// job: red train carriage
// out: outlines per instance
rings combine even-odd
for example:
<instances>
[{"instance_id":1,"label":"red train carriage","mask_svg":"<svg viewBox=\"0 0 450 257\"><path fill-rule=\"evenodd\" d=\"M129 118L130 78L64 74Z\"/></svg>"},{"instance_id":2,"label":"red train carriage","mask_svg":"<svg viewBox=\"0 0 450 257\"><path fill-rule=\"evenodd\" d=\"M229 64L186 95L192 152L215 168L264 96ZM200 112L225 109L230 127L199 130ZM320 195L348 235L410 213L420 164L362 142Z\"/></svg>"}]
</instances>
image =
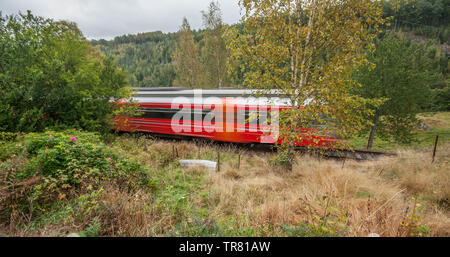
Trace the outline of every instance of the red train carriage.
<instances>
[{"instance_id":1,"label":"red train carriage","mask_svg":"<svg viewBox=\"0 0 450 257\"><path fill-rule=\"evenodd\" d=\"M278 113L282 110L290 107L289 100L281 96L275 92L258 97L254 97L254 92L250 90L223 89L219 90L187 90L180 88L137 88L132 98L132 102L138 105L141 112L137 117L115 117L115 129L128 132L136 131L170 135L205 138L217 141L240 143L272 144L281 143L278 133ZM296 143L296 146L329 146L337 140L327 136L315 136ZM305 128L299 128L299 133L305 133L311 129Z\"/></svg>"}]
</instances>

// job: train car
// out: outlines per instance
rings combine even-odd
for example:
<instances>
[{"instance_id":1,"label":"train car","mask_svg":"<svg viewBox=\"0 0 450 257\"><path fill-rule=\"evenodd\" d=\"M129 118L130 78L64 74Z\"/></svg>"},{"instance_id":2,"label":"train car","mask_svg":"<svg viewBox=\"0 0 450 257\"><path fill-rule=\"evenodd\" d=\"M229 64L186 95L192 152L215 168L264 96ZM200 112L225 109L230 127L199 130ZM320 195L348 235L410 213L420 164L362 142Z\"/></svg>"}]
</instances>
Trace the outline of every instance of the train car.
<instances>
[{"instance_id":1,"label":"train car","mask_svg":"<svg viewBox=\"0 0 450 257\"><path fill-rule=\"evenodd\" d=\"M115 130L130 132L146 132L169 136L203 138L215 141L229 142L247 144L280 144L283 140L279 135L278 118L281 110L290 108L290 100L274 91L255 97L257 92L250 90L222 89L218 90L188 90L181 88L136 88L130 102L138 106L139 114L133 117L115 117ZM323 147L332 145L337 140L327 136L305 137L294 144L298 146L304 146ZM299 133L307 134L312 128L298 128Z\"/></svg>"}]
</instances>

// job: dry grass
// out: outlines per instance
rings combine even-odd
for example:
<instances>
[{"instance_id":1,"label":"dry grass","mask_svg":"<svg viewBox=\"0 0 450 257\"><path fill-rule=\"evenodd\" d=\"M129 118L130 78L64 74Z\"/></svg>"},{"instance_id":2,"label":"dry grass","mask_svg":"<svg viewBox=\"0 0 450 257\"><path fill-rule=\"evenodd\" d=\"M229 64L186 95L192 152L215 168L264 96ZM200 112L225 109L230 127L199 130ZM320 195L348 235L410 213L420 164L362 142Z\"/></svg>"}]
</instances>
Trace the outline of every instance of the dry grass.
<instances>
[{"instance_id":1,"label":"dry grass","mask_svg":"<svg viewBox=\"0 0 450 257\"><path fill-rule=\"evenodd\" d=\"M449 170L450 148L448 144L440 148L435 163L431 165L431 151L398 150L399 156L364 162L350 161L322 160L307 155L299 156L292 172L287 172L269 163L274 154L250 152L241 155L240 169L237 168L237 148L219 148L222 155L220 172L213 172L198 168L180 170L176 164L178 159L203 159L216 160L217 147L210 145L200 145L188 142L135 139L128 137L117 138L113 146L120 154L134 159L149 167L150 174L159 188L156 194L151 190L128 192L105 185L104 190L95 200L98 206L86 215L77 218L78 208L67 216L64 209L58 211L57 223L45 221L43 226L36 225L38 229L9 231L8 235L25 236L41 236L64 235L76 231L84 231L94 222L101 224L101 236L152 236L169 235L180 223L184 229L196 224L189 220L201 219L208 224L216 222L226 235L276 236L290 235L283 226L293 228L306 224L311 229L308 235L366 236L372 232L384 236L450 236L450 174ZM206 215L194 214L199 209L206 210ZM180 191L171 191L170 187L176 184ZM243 233L239 231L253 231L250 233ZM200 183L197 179L206 179ZM176 194L183 194L180 199Z\"/></svg>"},{"instance_id":2,"label":"dry grass","mask_svg":"<svg viewBox=\"0 0 450 257\"><path fill-rule=\"evenodd\" d=\"M441 112L437 113L425 113L418 115L418 118L424 123L431 129L442 130L447 130L450 126L450 112Z\"/></svg>"},{"instance_id":3,"label":"dry grass","mask_svg":"<svg viewBox=\"0 0 450 257\"><path fill-rule=\"evenodd\" d=\"M237 218L242 226L249 226L257 228L280 224L295 225L301 223L311 224L315 227L324 226L326 231L331 230L347 236L364 236L370 233L377 233L384 236L426 235L426 225L434 236L450 236L450 217L449 200L450 194L449 151L440 152L435 163L431 165L430 152L401 151L397 157L365 162L347 161L344 166L341 161L321 160L306 156L299 157L293 172L287 173L269 165L267 160L271 157L266 154L261 155L246 156L238 171L235 165L225 164L222 173L209 173L209 185L213 193L214 200L207 204L213 217L225 217L230 215Z\"/></svg>"},{"instance_id":4,"label":"dry grass","mask_svg":"<svg viewBox=\"0 0 450 257\"><path fill-rule=\"evenodd\" d=\"M75 209L64 209L57 215L62 215L56 223L49 222L39 229L33 230L18 230L14 233L9 233L10 236L55 236L66 235L72 232L81 231L90 225L96 223L101 224L102 229L100 233L94 236L143 236L151 234L150 230L156 222L164 219L148 206L147 202L152 200L143 192L137 192L133 194L123 191L109 185L105 185L104 189L98 197L89 200L89 204L88 208L83 202L82 206L75 205Z\"/></svg>"}]
</instances>

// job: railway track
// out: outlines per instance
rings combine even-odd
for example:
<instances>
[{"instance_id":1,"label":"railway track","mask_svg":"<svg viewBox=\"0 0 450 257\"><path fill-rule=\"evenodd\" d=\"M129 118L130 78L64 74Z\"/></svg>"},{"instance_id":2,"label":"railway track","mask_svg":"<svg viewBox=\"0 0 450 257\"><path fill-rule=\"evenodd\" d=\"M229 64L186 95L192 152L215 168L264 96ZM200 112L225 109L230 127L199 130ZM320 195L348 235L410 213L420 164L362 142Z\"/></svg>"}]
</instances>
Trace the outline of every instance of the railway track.
<instances>
[{"instance_id":1,"label":"railway track","mask_svg":"<svg viewBox=\"0 0 450 257\"><path fill-rule=\"evenodd\" d=\"M331 159L338 159L345 160L349 159L356 160L375 160L384 156L396 156L396 153L380 151L374 151L358 149L349 150L345 149L313 149L305 147L297 147L296 151L304 154L308 154L322 158ZM237 150L243 150L255 152L277 152L276 147L268 144L250 144L236 143L213 141L208 139L183 136L179 136L160 134L138 132L140 133L126 133L128 134L132 134L139 137L141 136L157 138L165 140L178 141L189 141L194 142L197 144L222 146L223 147L231 147Z\"/></svg>"},{"instance_id":2,"label":"railway track","mask_svg":"<svg viewBox=\"0 0 450 257\"><path fill-rule=\"evenodd\" d=\"M310 150L308 151L312 153L318 155L322 157L333 159L338 159L369 160L375 160L381 157L386 156L396 156L396 153L380 151L375 151L356 149L351 150L343 149L337 149L327 150L320 149L318 150ZM299 151L303 152L307 151L307 150L299 149Z\"/></svg>"}]
</instances>

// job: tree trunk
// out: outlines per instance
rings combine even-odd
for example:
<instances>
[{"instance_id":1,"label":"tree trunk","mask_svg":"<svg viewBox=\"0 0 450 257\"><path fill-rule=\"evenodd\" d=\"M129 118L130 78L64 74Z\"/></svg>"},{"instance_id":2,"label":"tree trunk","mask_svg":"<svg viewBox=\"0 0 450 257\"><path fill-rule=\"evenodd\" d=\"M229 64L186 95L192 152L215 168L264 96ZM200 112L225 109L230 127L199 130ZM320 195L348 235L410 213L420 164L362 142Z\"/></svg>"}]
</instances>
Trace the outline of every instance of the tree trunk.
<instances>
[{"instance_id":1,"label":"tree trunk","mask_svg":"<svg viewBox=\"0 0 450 257\"><path fill-rule=\"evenodd\" d=\"M376 111L375 116L373 121L373 125L371 129L367 145L367 150L370 150L372 147L375 133L379 120L379 111Z\"/></svg>"},{"instance_id":2,"label":"tree trunk","mask_svg":"<svg viewBox=\"0 0 450 257\"><path fill-rule=\"evenodd\" d=\"M294 137L292 136L297 134L296 125L296 124L293 118L291 118L290 126L291 134L289 137L289 141L288 150L287 155L288 153L287 159L288 159L287 163L287 167L288 171L292 172L293 170L293 166L295 159L295 138L291 138ZM296 97L292 97L291 100L291 112L292 112L296 111L295 98ZM294 114L290 113L291 117Z\"/></svg>"},{"instance_id":3,"label":"tree trunk","mask_svg":"<svg viewBox=\"0 0 450 257\"><path fill-rule=\"evenodd\" d=\"M294 162L295 155L294 157L295 146L294 144L290 142L289 145L287 156L288 160L286 164L286 169L290 172L294 171L293 170L293 166Z\"/></svg>"}]
</instances>

